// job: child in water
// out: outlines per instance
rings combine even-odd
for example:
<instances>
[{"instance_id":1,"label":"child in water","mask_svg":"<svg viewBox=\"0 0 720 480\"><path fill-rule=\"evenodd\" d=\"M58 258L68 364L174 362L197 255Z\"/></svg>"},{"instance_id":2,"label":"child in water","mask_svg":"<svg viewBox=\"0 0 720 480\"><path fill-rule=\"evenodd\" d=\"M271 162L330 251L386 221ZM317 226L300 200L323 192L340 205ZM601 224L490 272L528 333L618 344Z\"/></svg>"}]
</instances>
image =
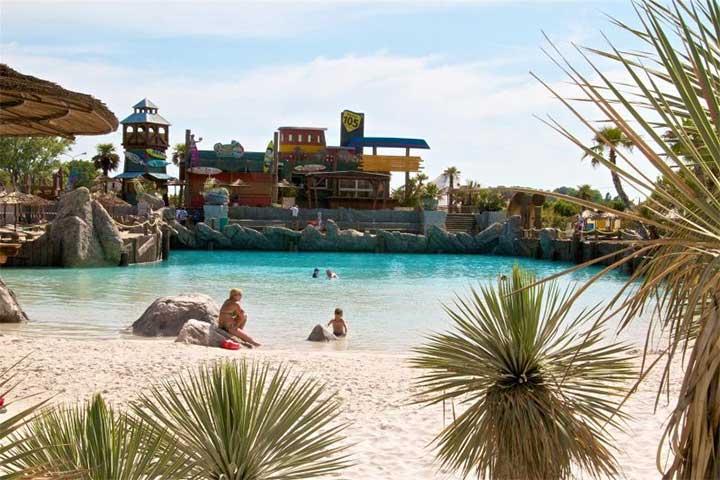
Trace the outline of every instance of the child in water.
<instances>
[{"instance_id":1,"label":"child in water","mask_svg":"<svg viewBox=\"0 0 720 480\"><path fill-rule=\"evenodd\" d=\"M340 308L336 308L334 312L334 317L329 321L328 326L333 326L333 332L336 337L345 337L348 331L347 324L343 317L343 310Z\"/></svg>"}]
</instances>

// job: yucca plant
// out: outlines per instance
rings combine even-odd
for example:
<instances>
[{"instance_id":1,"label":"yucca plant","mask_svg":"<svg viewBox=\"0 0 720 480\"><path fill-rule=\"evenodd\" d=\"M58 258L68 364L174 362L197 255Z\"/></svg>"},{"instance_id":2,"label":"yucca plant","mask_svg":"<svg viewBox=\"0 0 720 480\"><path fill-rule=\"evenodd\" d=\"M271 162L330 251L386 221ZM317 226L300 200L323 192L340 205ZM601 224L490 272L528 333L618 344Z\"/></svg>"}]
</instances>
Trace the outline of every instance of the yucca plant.
<instances>
[{"instance_id":1,"label":"yucca plant","mask_svg":"<svg viewBox=\"0 0 720 480\"><path fill-rule=\"evenodd\" d=\"M647 198L643 206L647 219L632 211L622 212L561 195L557 197L652 227L657 232L647 240L629 242L619 259L609 256L595 260L613 262L603 273L634 259L645 259L625 286L607 306L623 313L623 329L653 303L657 311L648 330L660 326L668 338L664 386L668 383L671 363L685 361L685 372L676 406L670 418L658 454L658 464L666 479L697 479L720 478L720 38L720 8L714 0L661 2L646 0L635 2L639 25L631 26L615 20L615 25L635 36L642 48L626 52L612 45L605 49L578 49L589 65L589 75L572 65L554 45L548 55L578 89L569 100L543 82L596 138L608 124L616 128L634 145L634 149L655 171L642 168L638 160L618 150L618 163L613 165L586 145L585 136L573 133L551 118L544 121ZM628 78L616 82L604 74L599 64L608 60L618 63ZM640 288L628 288L635 279L641 279ZM600 126L591 120L604 119Z\"/></svg>"},{"instance_id":2,"label":"yucca plant","mask_svg":"<svg viewBox=\"0 0 720 480\"><path fill-rule=\"evenodd\" d=\"M32 473L38 476L42 470L41 468L28 469L19 467L15 463L22 460L24 455L18 451L23 445L23 439L14 437L15 432L24 427L33 416L47 400L33 404L14 413L6 412L0 415L0 480L10 480L18 478L27 478ZM27 355L10 366L0 371L0 396L2 407L13 408L14 401L10 398L19 384L16 368L27 359Z\"/></svg>"},{"instance_id":3,"label":"yucca plant","mask_svg":"<svg viewBox=\"0 0 720 480\"><path fill-rule=\"evenodd\" d=\"M217 363L163 384L141 397L134 407L137 416L155 428L155 432L169 431L177 440L176 457L186 462L191 478L234 480L307 479L336 472L349 465L341 435L344 426L335 423L339 412L337 403L317 381L293 375L287 368L281 367L272 373L267 364L249 364L243 361Z\"/></svg>"},{"instance_id":4,"label":"yucca plant","mask_svg":"<svg viewBox=\"0 0 720 480\"><path fill-rule=\"evenodd\" d=\"M63 478L89 480L136 480L152 478L183 478L182 463L173 457L173 440L164 432L153 432L152 427L131 418L126 413L117 413L107 405L99 394L84 404L49 408L33 419L22 429L10 438L18 441L11 451L15 459L7 459L14 467L21 470L41 472L41 478Z\"/></svg>"},{"instance_id":5,"label":"yucca plant","mask_svg":"<svg viewBox=\"0 0 720 480\"><path fill-rule=\"evenodd\" d=\"M571 478L574 468L588 476L613 475L618 473L607 431L608 426L618 428L623 415L613 416L627 384L634 374L628 360L628 345L603 341L601 323L592 321L596 309L585 309L575 317L570 316L572 289L561 290L556 283L537 283L535 277L515 266L509 279L501 278L494 289L492 284L483 286L468 299L459 298L446 310L452 321L452 331L432 335L426 344L418 348L410 363L424 372L418 380L418 403L455 402L462 411L436 438L439 460L443 466L477 478L546 480Z\"/></svg>"}]
</instances>

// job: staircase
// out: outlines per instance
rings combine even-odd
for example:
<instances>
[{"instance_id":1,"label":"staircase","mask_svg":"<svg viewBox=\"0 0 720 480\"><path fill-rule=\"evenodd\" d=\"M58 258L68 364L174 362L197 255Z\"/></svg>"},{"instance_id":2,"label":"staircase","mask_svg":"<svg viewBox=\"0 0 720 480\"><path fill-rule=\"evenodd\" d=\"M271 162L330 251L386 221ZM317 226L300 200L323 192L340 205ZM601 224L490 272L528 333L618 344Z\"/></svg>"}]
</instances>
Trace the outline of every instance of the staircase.
<instances>
[{"instance_id":1,"label":"staircase","mask_svg":"<svg viewBox=\"0 0 720 480\"><path fill-rule=\"evenodd\" d=\"M461 214L453 213L447 215L445 225L446 231L453 233L458 233L462 232L471 234L475 234L477 228L474 214Z\"/></svg>"}]
</instances>

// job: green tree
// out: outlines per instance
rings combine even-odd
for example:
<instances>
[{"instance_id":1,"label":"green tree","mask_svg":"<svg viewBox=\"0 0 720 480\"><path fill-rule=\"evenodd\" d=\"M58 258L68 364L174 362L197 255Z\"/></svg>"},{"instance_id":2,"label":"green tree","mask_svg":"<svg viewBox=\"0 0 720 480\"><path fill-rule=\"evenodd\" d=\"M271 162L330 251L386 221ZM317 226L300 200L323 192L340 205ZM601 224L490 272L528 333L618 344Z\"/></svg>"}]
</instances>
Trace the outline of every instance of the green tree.
<instances>
[{"instance_id":1,"label":"green tree","mask_svg":"<svg viewBox=\"0 0 720 480\"><path fill-rule=\"evenodd\" d=\"M605 425L618 427L623 415L615 416L617 406L623 396L624 385L635 373L627 360L629 346L604 341L601 323L592 321L597 312L593 309L582 311L576 319L568 317L574 292L559 287L557 283L537 283L535 277L515 266L510 279L499 278L496 289L491 285L481 287L479 292L473 290L469 299L458 298L454 306L445 308L453 323L453 331L431 335L427 344L418 348L411 364L423 371L418 383L418 402L430 405L458 401L466 407L437 437L439 459L443 466L458 470L465 477L501 479L555 480L573 478L572 466L580 467L590 477L614 476L617 471Z\"/></svg>"},{"instance_id":2,"label":"green tree","mask_svg":"<svg viewBox=\"0 0 720 480\"><path fill-rule=\"evenodd\" d=\"M73 180L72 187L73 189L81 187L92 188L99 172L95 162L86 160L72 160L67 162L63 162L61 165L64 177L68 181Z\"/></svg>"},{"instance_id":3,"label":"green tree","mask_svg":"<svg viewBox=\"0 0 720 480\"><path fill-rule=\"evenodd\" d=\"M109 172L118 168L120 164L120 158L117 154L114 145L110 143L100 144L96 145L97 154L92 158L95 168L102 171L104 177L108 177ZM105 191L107 194L107 181L104 186Z\"/></svg>"},{"instance_id":4,"label":"green tree","mask_svg":"<svg viewBox=\"0 0 720 480\"><path fill-rule=\"evenodd\" d=\"M177 166L179 165L181 161L184 161L186 153L186 145L183 143L177 143L173 148L171 159L172 163Z\"/></svg>"},{"instance_id":5,"label":"green tree","mask_svg":"<svg viewBox=\"0 0 720 480\"><path fill-rule=\"evenodd\" d=\"M21 190L27 190L27 186L52 174L58 167L60 155L67 151L72 141L64 138L50 137L0 137L0 171L5 173L14 187Z\"/></svg>"},{"instance_id":6,"label":"green tree","mask_svg":"<svg viewBox=\"0 0 720 480\"><path fill-rule=\"evenodd\" d=\"M607 154L607 161L615 167L617 164L617 153L618 149L632 150L634 146L633 142L626 136L620 128L614 127L605 127L597 132L593 140L593 146L589 149L596 154L603 157ZM620 176L616 170L610 168L611 175L613 184L618 195L624 204L626 208L631 208L633 204L624 190ZM601 164L601 160L596 156L586 153L584 158L590 156L591 158L591 163L594 167Z\"/></svg>"},{"instance_id":7,"label":"green tree","mask_svg":"<svg viewBox=\"0 0 720 480\"><path fill-rule=\"evenodd\" d=\"M455 187L456 182L459 182L459 178L460 172L458 168L453 166L450 166L444 170L443 175L447 178L448 182L448 206L449 212L452 208L453 202L453 191Z\"/></svg>"}]
</instances>

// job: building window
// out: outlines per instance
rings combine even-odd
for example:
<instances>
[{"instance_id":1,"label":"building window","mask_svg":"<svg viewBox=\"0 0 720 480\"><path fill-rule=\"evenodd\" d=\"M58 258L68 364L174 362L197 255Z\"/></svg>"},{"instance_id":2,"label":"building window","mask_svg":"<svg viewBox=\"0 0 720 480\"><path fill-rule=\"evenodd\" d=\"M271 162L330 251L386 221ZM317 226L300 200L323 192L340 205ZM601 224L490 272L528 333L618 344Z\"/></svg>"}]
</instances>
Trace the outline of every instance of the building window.
<instances>
[{"instance_id":1,"label":"building window","mask_svg":"<svg viewBox=\"0 0 720 480\"><path fill-rule=\"evenodd\" d=\"M289 142L293 142L293 134L289 134L288 137L289 141L288 139Z\"/></svg>"},{"instance_id":2,"label":"building window","mask_svg":"<svg viewBox=\"0 0 720 480\"><path fill-rule=\"evenodd\" d=\"M369 181L360 179L356 180L346 179L340 179L339 181L338 190L339 196L350 198L373 198L373 190L372 185Z\"/></svg>"},{"instance_id":3,"label":"building window","mask_svg":"<svg viewBox=\"0 0 720 480\"><path fill-rule=\"evenodd\" d=\"M318 144L319 144L323 143L321 141L321 135L318 134L316 137L316 140Z\"/></svg>"}]
</instances>

